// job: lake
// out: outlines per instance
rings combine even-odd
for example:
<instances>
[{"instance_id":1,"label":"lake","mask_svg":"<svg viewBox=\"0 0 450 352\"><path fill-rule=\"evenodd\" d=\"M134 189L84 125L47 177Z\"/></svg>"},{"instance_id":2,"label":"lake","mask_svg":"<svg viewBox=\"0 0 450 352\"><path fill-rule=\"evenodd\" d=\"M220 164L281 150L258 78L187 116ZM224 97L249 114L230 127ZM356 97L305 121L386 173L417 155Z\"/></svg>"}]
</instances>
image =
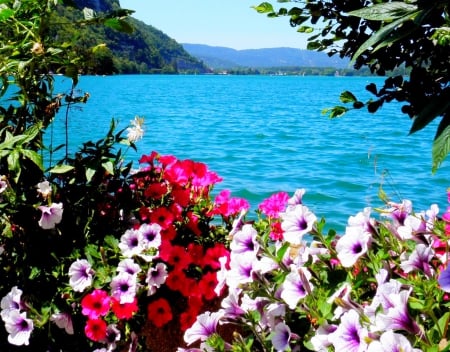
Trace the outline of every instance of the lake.
<instances>
[{"instance_id":1,"label":"lake","mask_svg":"<svg viewBox=\"0 0 450 352\"><path fill-rule=\"evenodd\" d=\"M225 180L214 190L230 189L233 195L248 198L254 210L262 200L275 192L285 191L291 194L298 188L305 188L307 192L303 201L320 217L325 216L330 226L343 231L348 218L368 206L376 207L382 204L377 195L380 187L395 201L412 199L415 211L426 210L432 202L438 203L443 210L447 205L446 190L449 185L450 166L448 159L435 175L431 175L431 147L436 125L412 135L407 135L412 121L400 112L401 105L397 103L387 104L374 115L362 110L355 110L338 119L331 120L320 113L322 109L339 104L339 94L345 90L350 90L363 100L371 96L363 89L369 82L382 83L384 79L376 77L252 76L213 75L119 75L115 76L81 76L78 88L91 96L87 104L71 110L69 117L70 147L71 152L83 141L100 139L107 132L111 118L119 119L121 127L125 127L137 114L145 118L145 137L137 143L139 153L129 150L127 157L134 160L154 150L162 154L172 154L179 158L204 162ZM55 145L64 141L64 112L60 111L54 124ZM58 79L58 89L66 91L70 88L70 80Z\"/></svg>"}]
</instances>

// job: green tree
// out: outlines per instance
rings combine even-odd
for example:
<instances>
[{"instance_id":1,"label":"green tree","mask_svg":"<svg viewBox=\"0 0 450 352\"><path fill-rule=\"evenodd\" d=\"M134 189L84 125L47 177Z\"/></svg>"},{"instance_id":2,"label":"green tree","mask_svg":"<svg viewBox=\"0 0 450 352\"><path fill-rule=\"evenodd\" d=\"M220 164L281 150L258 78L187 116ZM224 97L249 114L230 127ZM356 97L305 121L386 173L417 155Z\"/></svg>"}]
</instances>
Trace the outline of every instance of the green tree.
<instances>
[{"instance_id":1,"label":"green tree","mask_svg":"<svg viewBox=\"0 0 450 352\"><path fill-rule=\"evenodd\" d=\"M337 55L351 58L351 62L356 69L367 67L375 74L388 76L380 88L371 82L366 88L374 97L366 102L361 102L350 91L343 92L340 97L341 102L353 105L339 106L324 110L332 117L341 116L350 109L367 108L369 112L375 112L385 103L396 101L403 102L401 111L412 119L411 133L419 131L436 119L440 119L437 129L432 150L433 160L432 171L435 172L450 151L450 79L449 74L450 42L450 21L449 16L450 2L446 0L425 1L419 0L391 1L387 0L278 0L279 3L291 3L292 6L275 9L270 3L266 2L254 7L259 13L265 13L270 17L288 16L291 27L297 27L298 32L312 34L308 39L307 49L325 51L330 55ZM392 70L404 67L406 75L393 74Z\"/></svg>"}]
</instances>

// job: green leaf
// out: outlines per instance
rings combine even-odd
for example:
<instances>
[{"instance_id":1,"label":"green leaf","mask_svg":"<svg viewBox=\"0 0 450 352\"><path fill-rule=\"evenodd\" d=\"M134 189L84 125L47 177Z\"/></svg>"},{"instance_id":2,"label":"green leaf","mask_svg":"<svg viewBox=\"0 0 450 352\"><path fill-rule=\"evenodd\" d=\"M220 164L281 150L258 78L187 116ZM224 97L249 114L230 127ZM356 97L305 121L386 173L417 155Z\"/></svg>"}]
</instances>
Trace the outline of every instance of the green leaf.
<instances>
[{"instance_id":1,"label":"green leaf","mask_svg":"<svg viewBox=\"0 0 450 352\"><path fill-rule=\"evenodd\" d=\"M51 173L56 174L63 174L68 172L74 169L74 166L68 165L58 165L48 171Z\"/></svg>"},{"instance_id":2,"label":"green leaf","mask_svg":"<svg viewBox=\"0 0 450 352\"><path fill-rule=\"evenodd\" d=\"M434 141L432 149L432 173L435 173L442 163L450 151L450 126L447 126L445 129Z\"/></svg>"},{"instance_id":3,"label":"green leaf","mask_svg":"<svg viewBox=\"0 0 450 352\"><path fill-rule=\"evenodd\" d=\"M112 19L107 19L104 21L104 25L120 32L128 34L132 34L134 30L132 26L127 22L124 20L116 18L110 18Z\"/></svg>"},{"instance_id":4,"label":"green leaf","mask_svg":"<svg viewBox=\"0 0 450 352\"><path fill-rule=\"evenodd\" d=\"M349 12L349 16L350 15L362 18L369 20L380 21L391 21L398 18L402 17L407 16L418 9L417 5L408 4L404 2L396 1L395 2L381 3Z\"/></svg>"},{"instance_id":5,"label":"green leaf","mask_svg":"<svg viewBox=\"0 0 450 352\"><path fill-rule=\"evenodd\" d=\"M109 174L114 175L114 165L111 161L107 161L107 162L102 163L102 166Z\"/></svg>"},{"instance_id":6,"label":"green leaf","mask_svg":"<svg viewBox=\"0 0 450 352\"><path fill-rule=\"evenodd\" d=\"M15 11L9 8L1 8L0 11L0 22L4 21L13 16Z\"/></svg>"},{"instance_id":7,"label":"green leaf","mask_svg":"<svg viewBox=\"0 0 450 352\"><path fill-rule=\"evenodd\" d=\"M350 64L354 64L355 60L364 52L383 40L392 32L398 27L404 23L412 19L422 11L418 11L406 16L402 17L391 23L381 28L370 36L368 40L361 45L352 57Z\"/></svg>"},{"instance_id":8,"label":"green leaf","mask_svg":"<svg viewBox=\"0 0 450 352\"><path fill-rule=\"evenodd\" d=\"M354 95L354 94L349 91L345 91L340 94L340 98L339 98L342 103L353 103L357 102L357 98Z\"/></svg>"},{"instance_id":9,"label":"green leaf","mask_svg":"<svg viewBox=\"0 0 450 352\"><path fill-rule=\"evenodd\" d=\"M42 170L43 170L43 165L42 156L38 153L32 150L26 149L25 149L21 151L21 152L24 157L32 161L37 166Z\"/></svg>"},{"instance_id":10,"label":"green leaf","mask_svg":"<svg viewBox=\"0 0 450 352\"><path fill-rule=\"evenodd\" d=\"M297 32L304 33L312 33L314 30L314 28L309 26L301 26L297 31Z\"/></svg>"},{"instance_id":11,"label":"green leaf","mask_svg":"<svg viewBox=\"0 0 450 352\"><path fill-rule=\"evenodd\" d=\"M90 182L95 174L96 172L96 170L92 168L89 168L89 166L86 170L85 175L88 183L89 182Z\"/></svg>"},{"instance_id":12,"label":"green leaf","mask_svg":"<svg viewBox=\"0 0 450 352\"><path fill-rule=\"evenodd\" d=\"M259 13L269 13L274 12L274 8L273 7L270 3L266 2L264 2L257 6L252 6L252 8L256 10Z\"/></svg>"},{"instance_id":13,"label":"green leaf","mask_svg":"<svg viewBox=\"0 0 450 352\"><path fill-rule=\"evenodd\" d=\"M332 108L323 109L321 113L325 115L328 114L330 118L334 118L343 116L349 109L343 106L336 106Z\"/></svg>"}]
</instances>

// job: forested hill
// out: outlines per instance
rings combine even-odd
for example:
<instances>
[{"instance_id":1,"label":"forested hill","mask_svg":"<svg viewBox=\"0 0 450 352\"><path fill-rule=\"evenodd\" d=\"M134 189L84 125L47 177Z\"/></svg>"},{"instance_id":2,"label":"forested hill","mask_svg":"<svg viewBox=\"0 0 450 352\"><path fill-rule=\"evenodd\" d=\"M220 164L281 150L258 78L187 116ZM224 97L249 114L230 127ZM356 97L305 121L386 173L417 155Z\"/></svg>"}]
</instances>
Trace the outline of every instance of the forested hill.
<instances>
[{"instance_id":1,"label":"forested hill","mask_svg":"<svg viewBox=\"0 0 450 352\"><path fill-rule=\"evenodd\" d=\"M203 63L186 52L182 46L161 31L153 27L133 18L127 20L135 30L130 34L119 32L104 26L72 26L73 21L81 18L81 9L86 7L94 10L99 14L120 9L120 0L73 0L78 10L71 7L59 6L56 22L65 24L53 28L56 39L63 41L76 41L76 50L83 54L83 73L94 74L133 73L178 73L182 72L195 73L202 73L207 70Z\"/></svg>"}]
</instances>

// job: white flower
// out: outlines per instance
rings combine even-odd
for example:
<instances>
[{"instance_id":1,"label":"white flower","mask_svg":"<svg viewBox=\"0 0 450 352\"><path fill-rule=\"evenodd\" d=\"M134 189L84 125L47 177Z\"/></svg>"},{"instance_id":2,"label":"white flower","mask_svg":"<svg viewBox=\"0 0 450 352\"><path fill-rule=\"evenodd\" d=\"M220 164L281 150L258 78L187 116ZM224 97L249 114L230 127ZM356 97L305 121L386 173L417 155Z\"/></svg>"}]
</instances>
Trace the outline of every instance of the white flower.
<instances>
[{"instance_id":1,"label":"white flower","mask_svg":"<svg viewBox=\"0 0 450 352\"><path fill-rule=\"evenodd\" d=\"M76 260L70 267L69 272L70 279L69 283L73 290L79 292L83 292L87 287L91 286L94 272L89 262L85 259Z\"/></svg>"},{"instance_id":2,"label":"white flower","mask_svg":"<svg viewBox=\"0 0 450 352\"><path fill-rule=\"evenodd\" d=\"M144 131L143 127L144 119L137 116L133 119L135 120L130 121L132 127L128 127L127 130L128 131L127 138L129 142L133 143L137 141L143 137Z\"/></svg>"},{"instance_id":3,"label":"white flower","mask_svg":"<svg viewBox=\"0 0 450 352\"><path fill-rule=\"evenodd\" d=\"M37 184L37 189L38 193L40 193L44 199L47 199L50 194L51 194L52 190L52 189L49 182L48 181L44 181Z\"/></svg>"},{"instance_id":4,"label":"white flower","mask_svg":"<svg viewBox=\"0 0 450 352\"><path fill-rule=\"evenodd\" d=\"M349 267L353 266L360 256L361 256L367 252L371 237L370 233L366 231L361 227L357 226L348 226L345 235L341 237L338 241L336 245L337 256L341 263L345 267Z\"/></svg>"},{"instance_id":5,"label":"white flower","mask_svg":"<svg viewBox=\"0 0 450 352\"><path fill-rule=\"evenodd\" d=\"M74 332L72 320L70 314L66 313L58 312L60 313L55 313L50 317L50 321L54 322L60 329L65 329L66 333L73 336Z\"/></svg>"},{"instance_id":6,"label":"white flower","mask_svg":"<svg viewBox=\"0 0 450 352\"><path fill-rule=\"evenodd\" d=\"M2 310L0 314L1 314L2 319L5 320L5 317L9 315L11 311L19 311L21 308L21 300L22 290L18 289L15 285L8 294L3 297L0 303L0 306Z\"/></svg>"},{"instance_id":7,"label":"white flower","mask_svg":"<svg viewBox=\"0 0 450 352\"><path fill-rule=\"evenodd\" d=\"M38 223L43 229L52 229L54 228L56 224L60 223L62 219L63 209L63 204L61 203L53 203L50 207L46 206L39 206L39 208L42 212L42 214L41 218Z\"/></svg>"},{"instance_id":8,"label":"white flower","mask_svg":"<svg viewBox=\"0 0 450 352\"><path fill-rule=\"evenodd\" d=\"M30 336L33 329L33 322L31 319L27 319L25 312L21 313L17 310L13 310L4 318L6 331L8 332L8 342L14 345L20 346L23 345L28 345Z\"/></svg>"}]
</instances>

